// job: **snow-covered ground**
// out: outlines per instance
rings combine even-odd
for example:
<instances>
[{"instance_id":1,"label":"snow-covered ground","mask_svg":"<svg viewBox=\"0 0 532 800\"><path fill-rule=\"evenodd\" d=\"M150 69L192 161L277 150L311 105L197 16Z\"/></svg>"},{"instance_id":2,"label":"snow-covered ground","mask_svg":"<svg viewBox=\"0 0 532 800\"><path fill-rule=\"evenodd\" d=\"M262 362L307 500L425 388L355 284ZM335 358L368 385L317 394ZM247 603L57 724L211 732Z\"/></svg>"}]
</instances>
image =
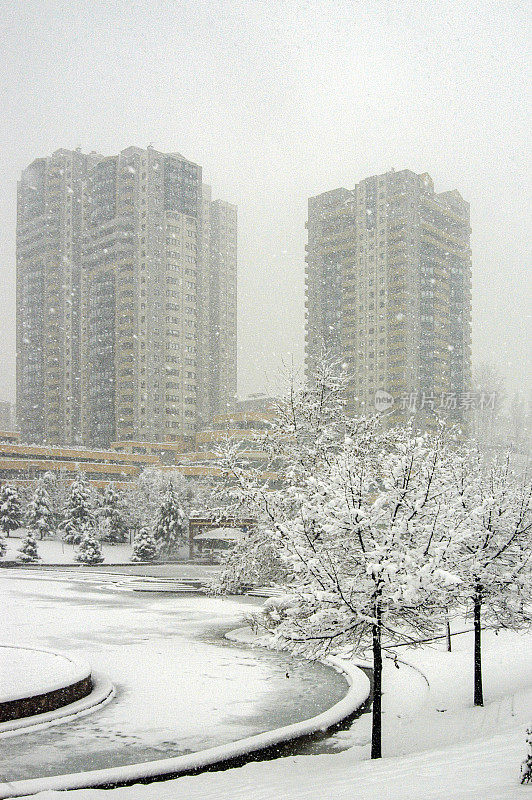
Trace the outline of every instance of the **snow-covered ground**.
<instances>
[{"instance_id":1,"label":"snow-covered ground","mask_svg":"<svg viewBox=\"0 0 532 800\"><path fill-rule=\"evenodd\" d=\"M47 564L62 564L75 563L76 548L59 540L53 539L37 540L37 547L42 563ZM132 547L128 544L119 544L113 545L102 543L102 553L106 563L131 563ZM21 545L23 531L20 530L13 536L4 539L7 546L4 560L16 560L19 555L18 551Z\"/></svg>"},{"instance_id":2,"label":"snow-covered ground","mask_svg":"<svg viewBox=\"0 0 532 800\"><path fill-rule=\"evenodd\" d=\"M363 715L349 730L332 737L341 752L319 755L298 756L251 764L225 772L204 774L146 786L133 786L110 791L90 790L62 793L46 792L36 796L41 800L61 800L66 796L75 800L325 800L500 800L516 800L531 796L531 788L519 785L519 767L525 752L525 727L532 714L532 635L486 632L484 639L485 708L473 708L472 700L471 634L454 637L454 652L446 653L441 644L403 652L400 657L412 665L385 663L384 708L384 758L378 762L368 761L370 718Z\"/></svg>"},{"instance_id":3,"label":"snow-covered ground","mask_svg":"<svg viewBox=\"0 0 532 800\"><path fill-rule=\"evenodd\" d=\"M0 703L32 697L61 688L68 686L86 677L90 672L88 665L75 662L64 655L44 650L22 647L13 647L0 644Z\"/></svg>"},{"instance_id":4,"label":"snow-covered ground","mask_svg":"<svg viewBox=\"0 0 532 800\"><path fill-rule=\"evenodd\" d=\"M82 790L66 792L42 792L33 796L34 800L159 800L529 800L530 788L518 784L518 764L523 752L523 738L518 731L472 743L402 758L390 758L375 762L353 763L352 752L347 751L337 755L301 756L245 765L241 768L217 773L211 773L143 786L139 785L112 790Z\"/></svg>"}]
</instances>

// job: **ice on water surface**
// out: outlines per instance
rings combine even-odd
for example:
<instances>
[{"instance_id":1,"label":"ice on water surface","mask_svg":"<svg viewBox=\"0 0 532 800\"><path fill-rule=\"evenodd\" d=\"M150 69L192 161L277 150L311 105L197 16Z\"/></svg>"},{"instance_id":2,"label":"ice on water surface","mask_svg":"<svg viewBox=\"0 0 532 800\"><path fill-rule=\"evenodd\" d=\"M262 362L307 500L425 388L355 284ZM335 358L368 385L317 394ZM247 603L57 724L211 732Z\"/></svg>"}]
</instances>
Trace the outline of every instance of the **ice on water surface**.
<instances>
[{"instance_id":1,"label":"ice on water surface","mask_svg":"<svg viewBox=\"0 0 532 800\"><path fill-rule=\"evenodd\" d=\"M333 705L346 691L344 678L324 666L304 662L281 653L253 650L224 641L221 630L238 626L246 608L231 601L202 598L141 598L132 592L118 593L90 583L2 579L4 633L10 640L64 651L89 661L94 670L111 678L116 688L116 699L97 712L70 723L3 740L0 752L0 772L9 779L64 773L173 756L227 742L309 717Z\"/></svg>"}]
</instances>

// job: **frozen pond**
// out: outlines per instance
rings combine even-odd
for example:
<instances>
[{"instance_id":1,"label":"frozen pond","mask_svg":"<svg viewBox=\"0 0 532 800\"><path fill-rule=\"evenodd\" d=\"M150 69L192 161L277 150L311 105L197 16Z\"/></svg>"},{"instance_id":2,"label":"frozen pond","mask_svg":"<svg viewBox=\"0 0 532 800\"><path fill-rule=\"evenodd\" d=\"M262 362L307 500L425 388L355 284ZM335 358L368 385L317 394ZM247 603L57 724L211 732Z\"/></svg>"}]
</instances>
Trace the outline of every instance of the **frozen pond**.
<instances>
[{"instance_id":1,"label":"frozen pond","mask_svg":"<svg viewBox=\"0 0 532 800\"><path fill-rule=\"evenodd\" d=\"M287 655L225 643L220 633L240 623L247 606L232 600L162 595L117 591L110 582L95 577L85 581L58 574L37 575L5 570L0 573L1 616L4 642L61 650L89 662L95 672L102 672L114 682L118 696L104 708L75 722L0 740L0 773L5 781L86 770L180 755L220 744L313 716L331 706L346 693L345 679L325 666L291 658Z\"/></svg>"}]
</instances>

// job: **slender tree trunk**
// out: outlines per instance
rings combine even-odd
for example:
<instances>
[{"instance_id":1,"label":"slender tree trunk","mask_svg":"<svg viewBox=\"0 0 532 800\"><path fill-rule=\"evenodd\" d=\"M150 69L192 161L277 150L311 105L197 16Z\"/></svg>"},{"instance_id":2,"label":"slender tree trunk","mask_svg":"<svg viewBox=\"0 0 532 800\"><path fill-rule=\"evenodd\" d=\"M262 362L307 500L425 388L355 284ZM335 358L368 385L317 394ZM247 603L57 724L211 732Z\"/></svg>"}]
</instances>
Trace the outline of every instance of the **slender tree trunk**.
<instances>
[{"instance_id":1,"label":"slender tree trunk","mask_svg":"<svg viewBox=\"0 0 532 800\"><path fill-rule=\"evenodd\" d=\"M481 587L477 587L473 598L474 610L474 706L483 706L482 664L481 645L481 616L482 596Z\"/></svg>"},{"instance_id":2,"label":"slender tree trunk","mask_svg":"<svg viewBox=\"0 0 532 800\"><path fill-rule=\"evenodd\" d=\"M445 616L445 624L446 642L446 646L447 652L452 652L451 634L450 621L447 613Z\"/></svg>"},{"instance_id":3,"label":"slender tree trunk","mask_svg":"<svg viewBox=\"0 0 532 800\"><path fill-rule=\"evenodd\" d=\"M377 602L376 607L376 621L372 628L373 662L373 688L372 721L371 758L373 759L380 758L382 754L381 750L382 722L381 716L382 700L382 662L381 639L381 611L380 606Z\"/></svg>"}]
</instances>

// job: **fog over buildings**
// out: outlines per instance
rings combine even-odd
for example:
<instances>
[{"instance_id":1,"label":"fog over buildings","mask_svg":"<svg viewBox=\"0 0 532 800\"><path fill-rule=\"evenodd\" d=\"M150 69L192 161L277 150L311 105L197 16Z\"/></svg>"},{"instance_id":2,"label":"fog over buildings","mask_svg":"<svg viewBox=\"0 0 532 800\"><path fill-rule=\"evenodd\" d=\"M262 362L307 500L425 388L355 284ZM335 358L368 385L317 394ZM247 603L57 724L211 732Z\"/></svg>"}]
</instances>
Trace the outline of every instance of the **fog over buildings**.
<instances>
[{"instance_id":1,"label":"fog over buildings","mask_svg":"<svg viewBox=\"0 0 532 800\"><path fill-rule=\"evenodd\" d=\"M15 248L16 182L28 164L61 148L113 155L132 145L178 154L203 167L203 180L214 186L214 195L239 206L238 366L240 395L269 390L283 359L304 365L304 283L307 199L339 187L352 188L369 176L406 169L431 176L437 193L455 189L470 203L473 300L473 359L497 364L512 390L530 391L530 284L528 268L526 117L526 4L471 1L466 10L459 0L358 2L314 0L307 2L147 2L136 0L107 4L82 1L29 0L2 4L4 50L0 206L2 299L0 376L3 400L15 398Z\"/></svg>"}]
</instances>

